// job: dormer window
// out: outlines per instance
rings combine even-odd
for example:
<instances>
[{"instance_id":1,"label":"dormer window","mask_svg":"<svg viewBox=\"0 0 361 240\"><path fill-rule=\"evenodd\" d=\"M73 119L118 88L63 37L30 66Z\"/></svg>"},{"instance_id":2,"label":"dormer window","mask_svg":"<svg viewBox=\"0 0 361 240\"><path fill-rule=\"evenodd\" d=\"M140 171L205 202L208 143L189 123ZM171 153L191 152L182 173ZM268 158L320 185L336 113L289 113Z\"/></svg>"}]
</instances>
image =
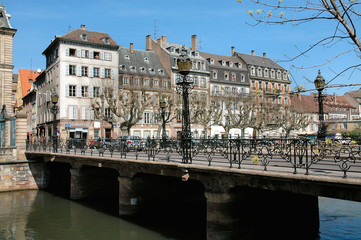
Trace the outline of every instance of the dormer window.
<instances>
[{"instance_id":1,"label":"dormer window","mask_svg":"<svg viewBox=\"0 0 361 240\"><path fill-rule=\"evenodd\" d=\"M129 69L133 72L137 71L136 70L136 67L134 66L130 66Z\"/></svg>"},{"instance_id":2,"label":"dormer window","mask_svg":"<svg viewBox=\"0 0 361 240\"><path fill-rule=\"evenodd\" d=\"M120 65L119 68L119 70L124 71L126 70L125 65Z\"/></svg>"},{"instance_id":3,"label":"dormer window","mask_svg":"<svg viewBox=\"0 0 361 240\"><path fill-rule=\"evenodd\" d=\"M226 64L224 60L221 61L222 66L225 66Z\"/></svg>"},{"instance_id":4,"label":"dormer window","mask_svg":"<svg viewBox=\"0 0 361 240\"><path fill-rule=\"evenodd\" d=\"M83 33L79 35L80 39L84 41L87 41L87 35Z\"/></svg>"},{"instance_id":5,"label":"dormer window","mask_svg":"<svg viewBox=\"0 0 361 240\"><path fill-rule=\"evenodd\" d=\"M214 64L214 59L212 57L210 60L210 64Z\"/></svg>"},{"instance_id":6,"label":"dormer window","mask_svg":"<svg viewBox=\"0 0 361 240\"><path fill-rule=\"evenodd\" d=\"M159 74L164 75L164 70L162 69L158 69Z\"/></svg>"},{"instance_id":7,"label":"dormer window","mask_svg":"<svg viewBox=\"0 0 361 240\"><path fill-rule=\"evenodd\" d=\"M143 72L145 72L145 68L144 67L140 67L140 71Z\"/></svg>"},{"instance_id":8,"label":"dormer window","mask_svg":"<svg viewBox=\"0 0 361 240\"><path fill-rule=\"evenodd\" d=\"M109 38L105 37L101 39L105 44L110 44Z\"/></svg>"},{"instance_id":9,"label":"dormer window","mask_svg":"<svg viewBox=\"0 0 361 240\"><path fill-rule=\"evenodd\" d=\"M228 63L229 67L233 67L233 63L231 62Z\"/></svg>"},{"instance_id":10,"label":"dormer window","mask_svg":"<svg viewBox=\"0 0 361 240\"><path fill-rule=\"evenodd\" d=\"M125 55L124 58L126 59L130 59L129 55Z\"/></svg>"},{"instance_id":11,"label":"dormer window","mask_svg":"<svg viewBox=\"0 0 361 240\"><path fill-rule=\"evenodd\" d=\"M155 72L154 68L150 68L149 71L150 73L154 74Z\"/></svg>"},{"instance_id":12,"label":"dormer window","mask_svg":"<svg viewBox=\"0 0 361 240\"><path fill-rule=\"evenodd\" d=\"M149 62L149 61L148 57L145 57L144 60L145 62Z\"/></svg>"}]
</instances>

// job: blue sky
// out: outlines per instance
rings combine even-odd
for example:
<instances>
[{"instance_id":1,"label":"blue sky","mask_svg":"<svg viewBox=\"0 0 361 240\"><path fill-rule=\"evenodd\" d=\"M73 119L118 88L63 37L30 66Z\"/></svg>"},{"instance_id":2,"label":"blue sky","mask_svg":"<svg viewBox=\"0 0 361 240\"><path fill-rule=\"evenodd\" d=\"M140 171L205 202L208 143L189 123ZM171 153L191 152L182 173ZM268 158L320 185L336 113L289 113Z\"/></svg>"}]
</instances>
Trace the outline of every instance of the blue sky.
<instances>
[{"instance_id":1,"label":"blue sky","mask_svg":"<svg viewBox=\"0 0 361 240\"><path fill-rule=\"evenodd\" d=\"M229 56L231 52L231 46L234 46L236 51L249 54L251 50L255 50L255 54L261 56L265 52L268 57L276 61L297 55L300 49L305 49L312 43L329 34L334 30L333 25L326 22L319 24L309 24L298 26L283 26L265 25L251 26L252 20L236 0L103 0L64 0L60 1L48 0L2 0L0 3L5 4L8 13L12 16L10 20L13 28L18 29L14 39L13 57L14 73L21 69L45 69L45 58L42 54L55 35L62 35L85 24L88 30L108 33L119 45L128 47L131 41L136 49L145 49L145 35L167 36L168 41L180 44L191 45L191 35L198 34L198 47L200 51ZM359 63L360 59L353 53L338 58L330 64L316 68L301 70L294 67L318 65L341 51L350 47L344 44L337 44L330 48L320 47L314 50L304 57L292 62L277 62L291 72L292 91L297 84L302 84L308 89L314 88L313 82L319 68L327 82L338 71L342 70L347 66ZM360 71L356 69L351 76L350 72L332 81L332 84L351 84L360 83ZM326 90L328 94L336 93L342 95L347 91L360 89L360 85L346 88L333 88Z\"/></svg>"}]
</instances>

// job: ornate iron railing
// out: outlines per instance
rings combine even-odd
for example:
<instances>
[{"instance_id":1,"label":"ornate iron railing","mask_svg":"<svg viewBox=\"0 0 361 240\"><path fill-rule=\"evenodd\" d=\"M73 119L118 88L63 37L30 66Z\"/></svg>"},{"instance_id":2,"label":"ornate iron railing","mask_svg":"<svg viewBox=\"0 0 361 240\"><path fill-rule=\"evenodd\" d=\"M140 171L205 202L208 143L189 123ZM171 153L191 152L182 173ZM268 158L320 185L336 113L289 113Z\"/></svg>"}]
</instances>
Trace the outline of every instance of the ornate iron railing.
<instances>
[{"instance_id":1,"label":"ornate iron railing","mask_svg":"<svg viewBox=\"0 0 361 240\"><path fill-rule=\"evenodd\" d=\"M124 158L139 159L153 161L182 162L182 155L185 151L190 156L190 160L187 164L202 164L208 166L258 170L263 171L272 171L287 172L295 174L302 173L306 175L313 174L320 174L332 176L339 176L341 172L343 178L350 177L348 176L361 178L361 140L339 139L326 139L326 141L317 141L310 139L303 138L297 139L270 139L266 138L258 139L243 139L239 138L231 139L193 139L186 144L182 144L182 140L172 139L168 139L164 141L161 139L147 138L149 139L141 139L133 142L124 140L119 141L79 140L60 140L56 151L52 142L27 143L27 151L32 152L55 152L62 154L76 154L95 156L107 156L119 158Z\"/></svg>"}]
</instances>

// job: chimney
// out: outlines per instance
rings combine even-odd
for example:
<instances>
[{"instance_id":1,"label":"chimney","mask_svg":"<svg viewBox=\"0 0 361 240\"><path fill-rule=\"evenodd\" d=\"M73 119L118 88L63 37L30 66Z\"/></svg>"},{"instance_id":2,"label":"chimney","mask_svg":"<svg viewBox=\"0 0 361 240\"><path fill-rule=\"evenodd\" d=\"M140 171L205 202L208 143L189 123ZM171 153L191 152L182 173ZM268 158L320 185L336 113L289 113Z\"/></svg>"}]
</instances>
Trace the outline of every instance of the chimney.
<instances>
[{"instance_id":1,"label":"chimney","mask_svg":"<svg viewBox=\"0 0 361 240\"><path fill-rule=\"evenodd\" d=\"M263 57L266 58L266 53L263 53Z\"/></svg>"},{"instance_id":2,"label":"chimney","mask_svg":"<svg viewBox=\"0 0 361 240\"><path fill-rule=\"evenodd\" d=\"M146 38L146 51L151 51L152 49L152 45L151 47L152 43L151 35L147 35Z\"/></svg>"},{"instance_id":3,"label":"chimney","mask_svg":"<svg viewBox=\"0 0 361 240\"><path fill-rule=\"evenodd\" d=\"M133 54L133 43L130 43L130 54Z\"/></svg>"},{"instance_id":4,"label":"chimney","mask_svg":"<svg viewBox=\"0 0 361 240\"><path fill-rule=\"evenodd\" d=\"M167 37L165 36L161 36L163 44L164 43L168 42L167 41Z\"/></svg>"},{"instance_id":5,"label":"chimney","mask_svg":"<svg viewBox=\"0 0 361 240\"><path fill-rule=\"evenodd\" d=\"M232 57L234 55L235 51L235 47L233 45L231 48Z\"/></svg>"},{"instance_id":6,"label":"chimney","mask_svg":"<svg viewBox=\"0 0 361 240\"><path fill-rule=\"evenodd\" d=\"M251 50L251 55L255 55L255 51L253 50Z\"/></svg>"},{"instance_id":7,"label":"chimney","mask_svg":"<svg viewBox=\"0 0 361 240\"><path fill-rule=\"evenodd\" d=\"M84 30L85 30L85 25L83 24L81 24L81 29Z\"/></svg>"},{"instance_id":8,"label":"chimney","mask_svg":"<svg viewBox=\"0 0 361 240\"><path fill-rule=\"evenodd\" d=\"M337 104L337 97L336 93L333 93L334 103L335 104Z\"/></svg>"},{"instance_id":9,"label":"chimney","mask_svg":"<svg viewBox=\"0 0 361 240\"><path fill-rule=\"evenodd\" d=\"M197 35L192 35L191 39L192 41L192 50L195 51L197 50Z\"/></svg>"},{"instance_id":10,"label":"chimney","mask_svg":"<svg viewBox=\"0 0 361 240\"><path fill-rule=\"evenodd\" d=\"M160 46L164 45L163 44L163 38L162 37L157 39L157 44Z\"/></svg>"}]
</instances>

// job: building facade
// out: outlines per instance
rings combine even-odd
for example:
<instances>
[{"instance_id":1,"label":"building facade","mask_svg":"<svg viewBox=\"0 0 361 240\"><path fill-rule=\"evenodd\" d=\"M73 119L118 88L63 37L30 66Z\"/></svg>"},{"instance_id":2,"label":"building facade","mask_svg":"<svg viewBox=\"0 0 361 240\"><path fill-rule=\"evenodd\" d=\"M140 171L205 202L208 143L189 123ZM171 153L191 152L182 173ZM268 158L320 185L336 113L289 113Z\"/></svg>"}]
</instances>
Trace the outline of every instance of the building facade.
<instances>
[{"instance_id":1,"label":"building facade","mask_svg":"<svg viewBox=\"0 0 361 240\"><path fill-rule=\"evenodd\" d=\"M37 85L38 103L38 125L41 130L46 132L47 138L51 137L52 127L49 123L53 121L51 111L51 96L54 91L58 94L59 98L58 104L59 110L56 118L59 134L62 139L68 138L75 139L85 139L92 138L96 135L102 137L112 132L108 131L111 127L95 121L91 105L94 98L101 94L104 88L111 85L117 87L118 65L118 46L108 34L104 33L86 30L85 25L81 25L81 29L76 29L62 36L56 36L52 42L43 53L46 58L45 80Z\"/></svg>"}]
</instances>

